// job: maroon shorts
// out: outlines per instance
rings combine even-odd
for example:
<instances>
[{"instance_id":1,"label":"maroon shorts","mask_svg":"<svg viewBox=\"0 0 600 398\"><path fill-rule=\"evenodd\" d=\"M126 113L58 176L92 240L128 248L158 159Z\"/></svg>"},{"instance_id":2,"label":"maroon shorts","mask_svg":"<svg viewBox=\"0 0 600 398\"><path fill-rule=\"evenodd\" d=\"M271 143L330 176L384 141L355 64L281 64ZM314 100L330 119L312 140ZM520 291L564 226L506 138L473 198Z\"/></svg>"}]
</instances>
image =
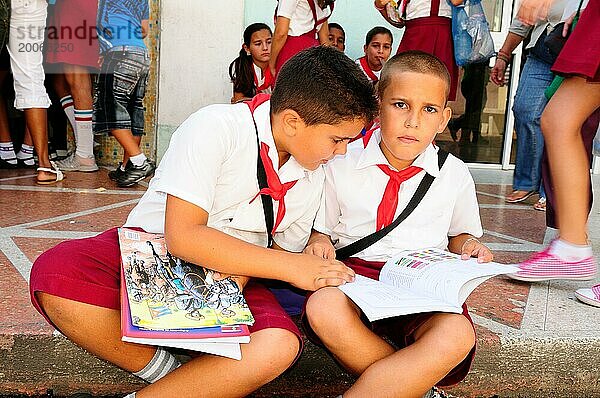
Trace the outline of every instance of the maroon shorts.
<instances>
[{"instance_id":1,"label":"maroon shorts","mask_svg":"<svg viewBox=\"0 0 600 398\"><path fill-rule=\"evenodd\" d=\"M419 50L434 55L440 59L448 69L451 79L451 85L448 99L451 101L455 100L458 86L459 71L455 61L451 22L450 18L435 16L418 18L406 21L405 31L397 51L399 53L410 50Z\"/></svg>"},{"instance_id":2,"label":"maroon shorts","mask_svg":"<svg viewBox=\"0 0 600 398\"><path fill-rule=\"evenodd\" d=\"M577 75L585 77L590 82L600 82L600 0L590 0L587 6L581 14L579 21L565 44L553 66L552 71L558 74L565 75Z\"/></svg>"},{"instance_id":3,"label":"maroon shorts","mask_svg":"<svg viewBox=\"0 0 600 398\"><path fill-rule=\"evenodd\" d=\"M419 327L428 321L436 312L429 312L389 318L373 322L371 322L363 315L361 319L365 325L371 329L374 333L390 342L399 349L404 348L415 342L415 334ZM450 386L458 383L464 379L469 371L475 355L476 347L474 346L466 358L446 375L443 379L436 384L438 386ZM372 278L377 279L384 262L370 262L362 260L358 258L351 258L342 261L351 268L358 274ZM302 314L302 324L308 338L314 343L322 347L322 342L311 328L304 313ZM475 331L472 320L469 315L466 305L463 305L463 311L462 315L466 317L473 327L474 332Z\"/></svg>"},{"instance_id":4,"label":"maroon shorts","mask_svg":"<svg viewBox=\"0 0 600 398\"><path fill-rule=\"evenodd\" d=\"M31 271L30 284L31 300L36 309L52 324L40 306L34 293L39 291L55 296L110 309L120 309L120 255L117 228L113 228L94 237L63 242L42 254L35 262ZM251 281L244 289L244 296L256 322L249 328L251 333L270 328L286 329L296 335L302 344L301 334L297 326L279 304L273 294L261 284Z\"/></svg>"}]
</instances>

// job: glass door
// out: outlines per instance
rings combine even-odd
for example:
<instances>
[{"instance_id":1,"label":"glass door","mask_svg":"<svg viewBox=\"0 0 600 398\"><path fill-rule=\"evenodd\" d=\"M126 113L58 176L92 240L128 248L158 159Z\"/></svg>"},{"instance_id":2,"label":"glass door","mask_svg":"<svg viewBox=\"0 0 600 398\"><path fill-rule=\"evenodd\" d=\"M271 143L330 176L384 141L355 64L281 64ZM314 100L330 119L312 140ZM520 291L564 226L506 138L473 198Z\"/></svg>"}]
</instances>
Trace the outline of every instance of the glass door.
<instances>
[{"instance_id":1,"label":"glass door","mask_svg":"<svg viewBox=\"0 0 600 398\"><path fill-rule=\"evenodd\" d=\"M438 136L437 143L466 162L482 166L510 168L510 155L513 139L513 119L511 110L516 83L512 85L514 72L520 70L520 48L515 56L513 64L509 71L511 77L505 86L499 87L490 81L489 77L491 69L495 62L495 57L488 63L468 65L460 69L460 85L457 100L450 103L454 115L446 131ZM491 0L482 2L490 27L496 51L500 49L508 33L513 9L513 0Z\"/></svg>"}]
</instances>

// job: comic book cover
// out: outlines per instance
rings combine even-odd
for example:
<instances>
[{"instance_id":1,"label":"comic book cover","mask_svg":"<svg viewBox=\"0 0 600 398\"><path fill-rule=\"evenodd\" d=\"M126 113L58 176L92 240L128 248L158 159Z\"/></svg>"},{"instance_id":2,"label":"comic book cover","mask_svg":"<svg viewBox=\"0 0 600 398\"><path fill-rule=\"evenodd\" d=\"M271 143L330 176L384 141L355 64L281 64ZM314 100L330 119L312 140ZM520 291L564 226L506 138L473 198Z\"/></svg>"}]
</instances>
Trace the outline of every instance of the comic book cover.
<instances>
[{"instance_id":1,"label":"comic book cover","mask_svg":"<svg viewBox=\"0 0 600 398\"><path fill-rule=\"evenodd\" d=\"M156 330L199 328L240 324L253 325L254 319L238 286L231 278L217 280L213 278L213 271L184 261L169 254L163 236L123 228L119 228L119 239L123 272L132 324L137 327Z\"/></svg>"}]
</instances>

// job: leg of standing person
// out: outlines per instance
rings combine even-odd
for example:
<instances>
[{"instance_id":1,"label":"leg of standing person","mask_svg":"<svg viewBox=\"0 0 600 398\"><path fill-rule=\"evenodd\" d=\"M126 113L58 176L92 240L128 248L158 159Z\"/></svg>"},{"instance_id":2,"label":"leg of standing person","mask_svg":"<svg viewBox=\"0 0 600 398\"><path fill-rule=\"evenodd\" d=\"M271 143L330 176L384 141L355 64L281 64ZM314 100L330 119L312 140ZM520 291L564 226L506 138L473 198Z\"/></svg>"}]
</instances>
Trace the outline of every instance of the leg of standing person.
<instances>
[{"instance_id":1,"label":"leg of standing person","mask_svg":"<svg viewBox=\"0 0 600 398\"><path fill-rule=\"evenodd\" d=\"M0 93L0 168L12 169L18 167L17 159L10 131L10 127L9 125L5 97ZM0 91L4 85L4 81L9 71L4 70L0 70Z\"/></svg>"},{"instance_id":2,"label":"leg of standing person","mask_svg":"<svg viewBox=\"0 0 600 398\"><path fill-rule=\"evenodd\" d=\"M11 10L9 44L8 48L11 60L11 67L14 79L15 95L15 108L24 111L26 123L33 139L33 145L37 154L39 167L36 181L42 185L59 181L63 178L63 174L50 163L48 151L47 110L50 105L50 101L44 86L43 52L44 32L47 14L47 5L46 0L12 0L11 5Z\"/></svg>"},{"instance_id":3,"label":"leg of standing person","mask_svg":"<svg viewBox=\"0 0 600 398\"><path fill-rule=\"evenodd\" d=\"M64 64L65 78L68 84L74 103L74 127L76 146L76 152L62 161L56 162L61 169L68 171L74 171L93 172L98 170L95 160L93 151L92 108L93 104L92 95L92 86L90 74L87 68L79 65Z\"/></svg>"},{"instance_id":4,"label":"leg of standing person","mask_svg":"<svg viewBox=\"0 0 600 398\"><path fill-rule=\"evenodd\" d=\"M547 102L544 92L553 79L553 75L550 69L550 65L530 56L527 60L523 69L513 108L515 119L515 128L517 135L517 150L513 180L513 192L506 196L505 200L509 203L517 203L525 200L539 190L541 176L541 161L544 144L540 123L540 119Z\"/></svg>"}]
</instances>

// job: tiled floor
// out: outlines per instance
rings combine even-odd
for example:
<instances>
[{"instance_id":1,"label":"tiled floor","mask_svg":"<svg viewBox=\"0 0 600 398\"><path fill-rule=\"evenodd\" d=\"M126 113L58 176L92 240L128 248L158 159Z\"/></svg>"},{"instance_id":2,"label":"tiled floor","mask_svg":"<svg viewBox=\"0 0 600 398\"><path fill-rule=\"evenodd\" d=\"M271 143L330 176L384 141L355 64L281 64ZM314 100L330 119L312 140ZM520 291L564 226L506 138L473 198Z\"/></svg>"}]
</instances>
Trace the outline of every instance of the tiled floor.
<instances>
[{"instance_id":1,"label":"tiled floor","mask_svg":"<svg viewBox=\"0 0 600 398\"><path fill-rule=\"evenodd\" d=\"M118 189L107 177L107 170L102 169L96 173L68 173L66 180L53 186L36 186L31 170L0 170L0 204L2 211L0 222L0 334L50 335L53 331L30 305L27 284L32 262L45 250L63 240L88 236L123 223L127 214L143 194L146 183L129 189ZM516 337L533 334L540 338L567 338L584 334L589 338L600 339L600 310L577 302L572 294L575 289L592 283L558 282L531 285L497 277L485 283L472 294L468 302L482 342L492 342L509 336ZM545 229L545 214L531 209L536 197L523 204L509 205L504 203L503 196L510 191L511 172L475 168L474 173L485 234L483 240L492 248L498 261L508 263L524 260L533 251L541 248ZM591 215L590 236L596 248L600 249L599 213L596 207Z\"/></svg>"}]
</instances>

